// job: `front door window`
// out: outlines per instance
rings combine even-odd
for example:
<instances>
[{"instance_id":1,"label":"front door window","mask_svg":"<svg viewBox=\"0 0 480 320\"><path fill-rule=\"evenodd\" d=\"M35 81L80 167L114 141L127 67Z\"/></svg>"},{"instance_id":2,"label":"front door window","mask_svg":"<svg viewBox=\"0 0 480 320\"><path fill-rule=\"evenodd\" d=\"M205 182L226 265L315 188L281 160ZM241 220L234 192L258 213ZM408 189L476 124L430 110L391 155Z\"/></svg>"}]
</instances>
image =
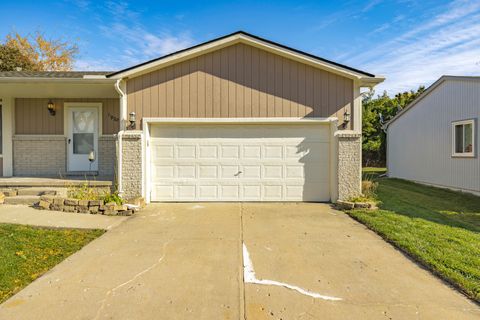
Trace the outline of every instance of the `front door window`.
<instances>
[{"instance_id":1,"label":"front door window","mask_svg":"<svg viewBox=\"0 0 480 320\"><path fill-rule=\"evenodd\" d=\"M68 112L69 125L68 146L69 153L68 162L68 171L73 172L96 171L98 170L98 159L97 155L98 141L98 108L90 107L69 107Z\"/></svg>"},{"instance_id":2,"label":"front door window","mask_svg":"<svg viewBox=\"0 0 480 320\"><path fill-rule=\"evenodd\" d=\"M94 151L95 120L95 115L93 111L72 111L73 121L73 154L89 154Z\"/></svg>"}]
</instances>

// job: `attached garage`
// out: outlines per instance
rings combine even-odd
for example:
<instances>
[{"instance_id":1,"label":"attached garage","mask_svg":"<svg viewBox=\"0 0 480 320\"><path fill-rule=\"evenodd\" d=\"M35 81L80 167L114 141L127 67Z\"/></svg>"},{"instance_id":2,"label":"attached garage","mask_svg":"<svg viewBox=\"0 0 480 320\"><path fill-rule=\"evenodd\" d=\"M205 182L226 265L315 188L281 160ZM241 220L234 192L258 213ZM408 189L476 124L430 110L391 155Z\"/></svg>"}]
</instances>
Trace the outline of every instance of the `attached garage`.
<instances>
[{"instance_id":1,"label":"attached garage","mask_svg":"<svg viewBox=\"0 0 480 320\"><path fill-rule=\"evenodd\" d=\"M126 198L143 195L147 202L182 201L297 201L326 202L358 196L361 191L361 87L375 87L383 78L303 52L242 32L238 32L108 75L117 80L116 86L121 96L121 113L125 129L119 133L119 192Z\"/></svg>"},{"instance_id":2,"label":"attached garage","mask_svg":"<svg viewBox=\"0 0 480 320\"><path fill-rule=\"evenodd\" d=\"M150 155L150 175L151 201L314 201L318 202L330 200L330 149L331 131L330 122L313 122L306 124L284 123L271 122L260 124L227 124L223 123L205 124L151 124L149 141Z\"/></svg>"}]
</instances>

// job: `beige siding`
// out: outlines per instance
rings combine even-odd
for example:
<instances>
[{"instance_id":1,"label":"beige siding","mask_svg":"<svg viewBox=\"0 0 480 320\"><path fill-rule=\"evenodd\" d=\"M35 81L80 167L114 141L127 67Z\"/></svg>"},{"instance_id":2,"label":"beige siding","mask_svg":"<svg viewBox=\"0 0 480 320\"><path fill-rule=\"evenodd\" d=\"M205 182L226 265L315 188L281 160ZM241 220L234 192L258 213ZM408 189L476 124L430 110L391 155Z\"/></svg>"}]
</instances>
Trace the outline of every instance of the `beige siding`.
<instances>
[{"instance_id":1,"label":"beige siding","mask_svg":"<svg viewBox=\"0 0 480 320\"><path fill-rule=\"evenodd\" d=\"M39 98L17 98L15 101L15 134L41 134L64 135L64 102L102 102L102 122L103 134L116 134L119 130L119 99L91 99L87 98L71 99L64 99L60 98L52 99L56 107L56 116L51 116L47 110L47 106L49 99Z\"/></svg>"},{"instance_id":2,"label":"beige siding","mask_svg":"<svg viewBox=\"0 0 480 320\"><path fill-rule=\"evenodd\" d=\"M353 95L353 80L330 73L244 44L237 44L132 79L127 80L128 112L136 112L138 121L145 117L321 117L337 116L341 122L346 107L352 115Z\"/></svg>"}]
</instances>

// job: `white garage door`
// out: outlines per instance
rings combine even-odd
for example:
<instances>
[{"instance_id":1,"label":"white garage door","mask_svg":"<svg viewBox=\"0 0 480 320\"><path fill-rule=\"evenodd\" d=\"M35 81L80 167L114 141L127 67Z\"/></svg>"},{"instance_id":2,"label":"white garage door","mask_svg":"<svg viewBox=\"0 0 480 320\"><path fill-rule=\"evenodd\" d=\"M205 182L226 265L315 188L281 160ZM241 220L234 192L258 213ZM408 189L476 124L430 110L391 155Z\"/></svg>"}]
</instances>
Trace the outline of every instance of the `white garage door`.
<instances>
[{"instance_id":1,"label":"white garage door","mask_svg":"<svg viewBox=\"0 0 480 320\"><path fill-rule=\"evenodd\" d=\"M329 126L324 124L292 125L247 125L172 125L159 124L151 126L150 152L150 184L152 201L329 201L329 147L330 133Z\"/></svg>"}]
</instances>

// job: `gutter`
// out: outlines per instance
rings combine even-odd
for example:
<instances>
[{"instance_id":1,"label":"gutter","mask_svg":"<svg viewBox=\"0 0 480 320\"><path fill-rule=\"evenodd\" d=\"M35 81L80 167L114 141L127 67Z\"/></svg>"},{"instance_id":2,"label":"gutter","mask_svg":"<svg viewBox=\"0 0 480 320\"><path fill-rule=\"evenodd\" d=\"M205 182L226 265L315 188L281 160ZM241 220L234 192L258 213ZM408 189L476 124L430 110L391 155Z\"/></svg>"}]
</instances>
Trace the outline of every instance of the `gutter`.
<instances>
[{"instance_id":1,"label":"gutter","mask_svg":"<svg viewBox=\"0 0 480 320\"><path fill-rule=\"evenodd\" d=\"M117 136L117 153L118 151L117 158L117 170L118 168L117 177L117 190L120 196L123 194L122 177L122 168L123 142L122 144L123 135L125 132L125 119L124 115L126 112L126 95L124 91L120 87L122 79L118 79L115 83L115 90L119 93L120 97L120 130Z\"/></svg>"},{"instance_id":2,"label":"gutter","mask_svg":"<svg viewBox=\"0 0 480 320\"><path fill-rule=\"evenodd\" d=\"M0 82L3 83L46 83L50 82L55 83L72 83L95 84L100 84L98 83L108 84L112 83L116 80L107 78L50 78L28 77L0 77Z\"/></svg>"}]
</instances>

